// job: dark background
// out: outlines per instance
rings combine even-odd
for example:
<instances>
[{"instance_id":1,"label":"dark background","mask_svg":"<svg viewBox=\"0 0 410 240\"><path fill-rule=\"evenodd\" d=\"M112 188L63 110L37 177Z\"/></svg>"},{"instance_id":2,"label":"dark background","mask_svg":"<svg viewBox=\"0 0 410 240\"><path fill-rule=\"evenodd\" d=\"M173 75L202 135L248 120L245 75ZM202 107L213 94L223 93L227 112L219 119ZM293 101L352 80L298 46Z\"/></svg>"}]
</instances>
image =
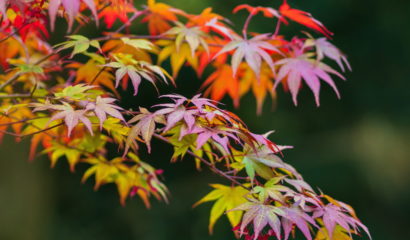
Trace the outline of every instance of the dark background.
<instances>
[{"instance_id":1,"label":"dark background","mask_svg":"<svg viewBox=\"0 0 410 240\"><path fill-rule=\"evenodd\" d=\"M271 111L271 102L266 102L263 115L255 116L255 99L249 95L242 100L240 109L233 110L230 99L224 100L228 108L238 114L254 132L262 133L273 129L277 132L271 137L276 143L294 145L295 149L285 153L285 160L297 168L309 183L336 198L352 205L361 219L369 228L375 240L401 240L410 239L409 223L410 209L409 203L410 153L410 105L409 100L410 60L410 1L396 1L318 0L312 1L290 0L291 6L310 12L336 34L333 42L347 54L354 71L347 74L347 81L336 80L343 99L338 101L330 88L323 85L320 108L316 108L311 92L305 88L299 97L300 107L293 107L289 94L280 91L276 110ZM170 164L171 148L155 143L149 162L155 166L166 169L166 182L172 194L170 205L154 201L152 210L145 209L141 201L136 198L128 201L126 207L121 207L114 186L106 186L93 193L92 180L82 185L80 181L84 167L78 167L75 174L70 173L65 162L61 161L54 170L49 170L49 162L42 156L33 163L27 163L28 141L17 144L10 138L6 138L0 149L0 240L82 240L97 239L101 240L224 239L234 239L227 221L224 217L216 226L214 235L210 237L207 231L210 203L191 210L191 205L211 190L207 183L224 183L224 181L208 171L196 172L192 160ZM191 13L198 13L205 7L212 6L215 11L231 19L239 30L245 17L244 13L236 15L230 15L231 8L241 3L277 7L281 1L193 0L164 1ZM201 83L189 69L184 69L178 80L179 88L172 91L191 96L195 94ZM153 88L145 84L138 98L125 98L128 106L147 106L157 102ZM256 18L251 27L252 31L272 32L275 24L269 19ZM287 30L291 34L306 29L293 23ZM97 31L91 27L82 33L88 36Z\"/></svg>"}]
</instances>

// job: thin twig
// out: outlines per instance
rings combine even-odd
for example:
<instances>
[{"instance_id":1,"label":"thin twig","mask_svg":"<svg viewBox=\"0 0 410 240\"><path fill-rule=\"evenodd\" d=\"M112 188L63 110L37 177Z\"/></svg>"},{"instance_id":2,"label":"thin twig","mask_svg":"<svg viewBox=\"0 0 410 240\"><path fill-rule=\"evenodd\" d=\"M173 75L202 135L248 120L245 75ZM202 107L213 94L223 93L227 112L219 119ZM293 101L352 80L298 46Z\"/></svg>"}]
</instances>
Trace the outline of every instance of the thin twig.
<instances>
[{"instance_id":1,"label":"thin twig","mask_svg":"<svg viewBox=\"0 0 410 240\"><path fill-rule=\"evenodd\" d=\"M0 95L0 99L7 99L24 98L46 98L46 96L35 96L30 93L31 94L14 94L4 95Z\"/></svg>"},{"instance_id":2,"label":"thin twig","mask_svg":"<svg viewBox=\"0 0 410 240\"><path fill-rule=\"evenodd\" d=\"M93 79L90 83L90 85L94 85L93 84L98 78L106 68L105 66L101 68L98 73L97 73Z\"/></svg>"}]
</instances>

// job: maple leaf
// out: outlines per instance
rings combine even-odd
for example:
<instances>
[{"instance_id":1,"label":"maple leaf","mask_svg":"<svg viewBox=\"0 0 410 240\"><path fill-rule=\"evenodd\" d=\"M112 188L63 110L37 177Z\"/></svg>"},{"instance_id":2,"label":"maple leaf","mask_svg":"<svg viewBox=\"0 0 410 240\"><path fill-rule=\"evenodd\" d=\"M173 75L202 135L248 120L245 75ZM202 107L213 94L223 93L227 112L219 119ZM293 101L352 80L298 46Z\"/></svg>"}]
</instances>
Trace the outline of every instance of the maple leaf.
<instances>
[{"instance_id":1,"label":"maple leaf","mask_svg":"<svg viewBox=\"0 0 410 240\"><path fill-rule=\"evenodd\" d=\"M85 182L90 176L95 175L95 185L94 189L98 189L102 185L108 183L115 183L117 186L121 204L125 206L125 201L128 196L138 194L145 203L146 207L150 208L149 197L151 193L159 199L161 198L167 201L167 193L168 191L164 184L158 180L157 175L160 171L156 170L148 164L141 161L136 155L129 153L128 155L129 159L124 160L123 158L119 157L111 160L92 158L87 159L88 164L89 163L93 165L84 173L82 181ZM129 161L135 165L129 166L124 161Z\"/></svg>"},{"instance_id":2,"label":"maple leaf","mask_svg":"<svg viewBox=\"0 0 410 240\"><path fill-rule=\"evenodd\" d=\"M288 207L281 207L281 208L284 212L282 224L284 230L284 234L285 240L287 240L292 230L292 225L296 225L303 234L307 240L312 240L312 236L311 236L309 228L309 224L318 228L318 226L315 222L314 219L305 212L295 204L294 206Z\"/></svg>"},{"instance_id":3,"label":"maple leaf","mask_svg":"<svg viewBox=\"0 0 410 240\"><path fill-rule=\"evenodd\" d=\"M310 38L305 41L305 45L306 47L310 47L314 46L316 49L317 57L318 61L320 61L326 57L327 57L335 61L342 70L344 73L345 71L345 64L347 67L347 69L351 71L351 67L348 61L346 56L335 46L329 42L326 38L322 38L316 39Z\"/></svg>"},{"instance_id":4,"label":"maple leaf","mask_svg":"<svg viewBox=\"0 0 410 240\"><path fill-rule=\"evenodd\" d=\"M87 95L87 91L95 87L93 86L88 86L84 84L76 84L78 85L68 86L66 87L59 92L58 92L54 94L58 99L60 98L64 98L70 100L83 100Z\"/></svg>"},{"instance_id":5,"label":"maple leaf","mask_svg":"<svg viewBox=\"0 0 410 240\"><path fill-rule=\"evenodd\" d=\"M335 75L344 80L346 79L339 73L327 65L321 62L316 61L308 58L306 54L294 58L287 58L279 60L274 64L278 65L282 65L277 76L275 80L275 87L287 77L286 83L292 95L293 101L296 106L297 104L297 96L303 79L308 86L314 94L316 105L320 106L319 96L320 90L320 78L327 83L332 87L336 94L339 99L340 95L334 82L329 74L329 73Z\"/></svg>"},{"instance_id":6,"label":"maple leaf","mask_svg":"<svg viewBox=\"0 0 410 240\"><path fill-rule=\"evenodd\" d=\"M21 45L17 40L13 38L8 38L7 40L7 35L3 34L5 33L0 33L1 40L2 39L6 39L0 42L0 52L3 54L0 54L0 63L5 70L9 67L9 63L8 60L15 57L19 54L19 55L24 56L25 54L24 50L21 46Z\"/></svg>"},{"instance_id":7,"label":"maple leaf","mask_svg":"<svg viewBox=\"0 0 410 240\"><path fill-rule=\"evenodd\" d=\"M237 76L234 76L231 66L227 64L223 64L218 67L203 83L201 88L208 87L204 94L206 96L210 96L214 101L219 101L227 94L233 99L235 107L239 107L239 101L240 97L239 90L239 80Z\"/></svg>"},{"instance_id":8,"label":"maple leaf","mask_svg":"<svg viewBox=\"0 0 410 240\"><path fill-rule=\"evenodd\" d=\"M125 37L121 38L121 39L124 43L125 44L129 45L133 47L138 50L142 49L145 50L153 50L155 47L155 45L149 41L144 39L132 39Z\"/></svg>"},{"instance_id":9,"label":"maple leaf","mask_svg":"<svg viewBox=\"0 0 410 240\"><path fill-rule=\"evenodd\" d=\"M79 12L80 10L80 2L84 2L92 12L92 13L97 24L98 24L98 19L96 7L94 1L92 0L51 0L49 3L49 8L48 6L50 18L51 29L54 30L56 17L58 10L61 5L63 6L68 16L68 26L69 24L68 32L70 32L75 18Z\"/></svg>"},{"instance_id":10,"label":"maple leaf","mask_svg":"<svg viewBox=\"0 0 410 240\"><path fill-rule=\"evenodd\" d=\"M40 142L46 147L48 143L52 141L52 136L56 134L57 129L50 129L50 130L40 133L36 134L31 138L31 142L29 156L29 161L33 161L35 157L36 153L36 150ZM23 135L28 135L43 129L46 129L49 121L49 117L46 117L40 114L40 118L30 121L28 125L22 132Z\"/></svg>"},{"instance_id":11,"label":"maple leaf","mask_svg":"<svg viewBox=\"0 0 410 240\"><path fill-rule=\"evenodd\" d=\"M168 104L167 107L157 111L154 113L161 115L167 115L166 118L166 125L164 130L163 131L165 132L169 130L176 125L179 121L183 120L187 126L188 130L192 129L195 123L195 117L194 115L199 111L192 109L188 109L184 106L182 105L172 106L172 104ZM181 134L181 139L183 136L183 134ZM159 106L165 106L163 105L156 105Z\"/></svg>"},{"instance_id":12,"label":"maple leaf","mask_svg":"<svg viewBox=\"0 0 410 240\"><path fill-rule=\"evenodd\" d=\"M96 103L91 102L87 104L86 109L94 111L95 115L96 115L100 122L100 129L104 128L103 127L103 124L107 118L107 114L111 116L121 120L125 123L125 120L119 110L124 110L119 106L112 104L117 100L113 98L102 98L98 96L95 102Z\"/></svg>"},{"instance_id":13,"label":"maple leaf","mask_svg":"<svg viewBox=\"0 0 410 240\"><path fill-rule=\"evenodd\" d=\"M52 141L52 145L47 148L42 152L45 153L50 153L50 155L51 167L54 168L59 158L64 157L66 158L68 162L70 167L70 171L74 172L75 166L80 160L80 156L82 155L82 152L78 149L71 148L65 145L59 143L55 141Z\"/></svg>"},{"instance_id":14,"label":"maple leaf","mask_svg":"<svg viewBox=\"0 0 410 240\"><path fill-rule=\"evenodd\" d=\"M106 121L103 122L103 127L104 129L114 141L116 143L119 145L119 148L123 148L130 129L129 127L124 125L120 119L111 117L108 117Z\"/></svg>"},{"instance_id":15,"label":"maple leaf","mask_svg":"<svg viewBox=\"0 0 410 240\"><path fill-rule=\"evenodd\" d=\"M11 104L6 102L1 106L0 107L0 141L1 143L3 137L4 137L5 132L4 131L11 126L12 130L17 134L20 134L22 129L24 125L24 122L20 123L10 124L23 119L29 119L34 117L34 115L30 109L28 108L26 103L10 105ZM17 137L16 140L20 140Z\"/></svg>"},{"instance_id":16,"label":"maple leaf","mask_svg":"<svg viewBox=\"0 0 410 240\"><path fill-rule=\"evenodd\" d=\"M262 113L263 104L267 95L270 95L273 103L275 103L277 95L275 89L274 90L273 74L268 65L266 64L262 64L259 79L255 74L246 64L239 67L240 69L240 73L241 77L240 78L239 92L240 98L249 91L251 90L255 97L257 102L257 107L256 111L258 115Z\"/></svg>"},{"instance_id":17,"label":"maple leaf","mask_svg":"<svg viewBox=\"0 0 410 240\"><path fill-rule=\"evenodd\" d=\"M145 17L142 21L144 22L148 22L148 27L150 35L156 35L161 34L165 32L171 28L169 22L174 22L178 20L176 15L186 15L182 10L176 9L166 4L162 3L158 3L154 0L147 0L147 8L148 12Z\"/></svg>"},{"instance_id":18,"label":"maple leaf","mask_svg":"<svg viewBox=\"0 0 410 240\"><path fill-rule=\"evenodd\" d=\"M155 131L156 123L164 123L164 120L162 116L155 113L150 112L144 108L140 108L141 113L132 118L128 123L131 124L137 122L137 124L132 127L130 131L129 135L127 139L126 153L133 142L136 146L135 138L139 135L141 136L147 146L149 152L151 151L150 142Z\"/></svg>"},{"instance_id":19,"label":"maple leaf","mask_svg":"<svg viewBox=\"0 0 410 240\"><path fill-rule=\"evenodd\" d=\"M242 216L242 211L229 211L248 201L244 198L249 192L249 191L240 186L234 187L226 186L219 184L210 184L215 189L209 193L204 197L200 200L194 204L194 207L205 202L215 201L210 213L209 232L211 233L213 232L213 228L216 222L225 212L232 226L234 227L239 224Z\"/></svg>"},{"instance_id":20,"label":"maple leaf","mask_svg":"<svg viewBox=\"0 0 410 240\"><path fill-rule=\"evenodd\" d=\"M247 145L244 152L247 153L243 157L242 162L245 166L246 173L252 181L256 177L255 173L263 178L268 180L274 177L273 172L270 168L279 168L284 169L288 171L295 176L300 176L293 167L285 163L267 147L263 146L256 150L254 150Z\"/></svg>"},{"instance_id":21,"label":"maple leaf","mask_svg":"<svg viewBox=\"0 0 410 240\"><path fill-rule=\"evenodd\" d=\"M291 8L287 2L287 0L284 0L283 4L280 6L279 11L282 16L281 21L286 22L284 23L288 24L287 20L284 17L288 18L300 24L304 25L309 28L313 29L321 33L327 37L329 37L334 34L328 30L323 24L314 18L312 16L310 13L296 9Z\"/></svg>"},{"instance_id":22,"label":"maple leaf","mask_svg":"<svg viewBox=\"0 0 410 240\"><path fill-rule=\"evenodd\" d=\"M90 120L85 116L87 110L83 109L79 110L75 110L71 105L63 101L63 105L47 105L36 104L38 105L33 104L35 107L33 111L40 111L48 109L58 110L58 112L56 113L50 118L49 123L59 119L64 119L64 121L68 129L68 137L70 137L72 131L79 123L80 120L85 126L87 128L91 135L93 135L92 125Z\"/></svg>"},{"instance_id":23,"label":"maple leaf","mask_svg":"<svg viewBox=\"0 0 410 240\"><path fill-rule=\"evenodd\" d=\"M226 26L223 22L229 22L229 20L228 20L222 16L213 12L211 7L204 9L200 14L196 15L190 15L188 16L188 20L187 27L198 26L202 31L206 33L211 33L209 32L213 31L223 36L231 39L236 35L234 31Z\"/></svg>"},{"instance_id":24,"label":"maple leaf","mask_svg":"<svg viewBox=\"0 0 410 240\"><path fill-rule=\"evenodd\" d=\"M129 25L129 20L127 14L130 13L135 13L137 12L131 4L124 2L120 4L115 4L111 3L110 5L104 7L98 14L98 18L103 19L104 19L104 23L106 24L107 28L112 28L112 27L117 19L121 21L124 24Z\"/></svg>"},{"instance_id":25,"label":"maple leaf","mask_svg":"<svg viewBox=\"0 0 410 240\"><path fill-rule=\"evenodd\" d=\"M211 146L208 144L204 144L200 150L196 146L197 135L193 134L186 135L181 138L181 134L183 133L182 126L179 129L178 126L167 132L167 134L173 133L174 134L167 138L174 148L174 152L171 161L174 162L179 158L183 158L188 151L195 153L195 163L198 170L201 168L201 159L205 154L208 159L212 162L215 158L212 152Z\"/></svg>"},{"instance_id":26,"label":"maple leaf","mask_svg":"<svg viewBox=\"0 0 410 240\"><path fill-rule=\"evenodd\" d=\"M351 231L358 232L360 226L367 234L370 238L370 234L366 226L365 226L358 220L346 214L347 210L341 207L339 207L331 203L316 210L313 215L313 218L321 217L323 219L323 223L328 233L330 233L330 239L332 239L332 235L335 229L336 225L340 225L345 231L349 232Z\"/></svg>"},{"instance_id":27,"label":"maple leaf","mask_svg":"<svg viewBox=\"0 0 410 240\"><path fill-rule=\"evenodd\" d=\"M283 177L274 177L265 183L264 186L257 186L252 189L252 193L257 193L260 201L265 202L268 198L268 197L272 199L273 200L282 202L284 201L284 197L283 193L288 193L293 191L287 187L280 184L279 183L285 178Z\"/></svg>"},{"instance_id":28,"label":"maple leaf","mask_svg":"<svg viewBox=\"0 0 410 240\"><path fill-rule=\"evenodd\" d=\"M112 62L103 66L105 66L117 69L115 73L116 79L115 87L118 87L121 80L127 75L131 80L131 82L134 88L134 95L138 95L138 90L142 79L146 79L150 82L156 87L155 82L157 78L157 74L165 83L168 83L167 76L173 83L173 79L169 75L164 69L160 67L143 61L139 61L132 59L132 55L122 55L118 54L115 58L118 62Z\"/></svg>"},{"instance_id":29,"label":"maple leaf","mask_svg":"<svg viewBox=\"0 0 410 240\"><path fill-rule=\"evenodd\" d=\"M196 15L189 15L187 26L204 26L210 21L214 19L219 20L224 20L226 19L222 16L213 12L212 11L212 7L208 7L203 10L202 11L200 14Z\"/></svg>"},{"instance_id":30,"label":"maple leaf","mask_svg":"<svg viewBox=\"0 0 410 240\"><path fill-rule=\"evenodd\" d=\"M316 236L314 240L350 240L354 239L350 236L348 232L338 225L337 225L331 235L329 235L327 229L323 227L324 228L319 229Z\"/></svg>"},{"instance_id":31,"label":"maple leaf","mask_svg":"<svg viewBox=\"0 0 410 240\"><path fill-rule=\"evenodd\" d=\"M106 87L112 91L117 95L118 95L114 85L114 77L108 70L101 67L105 62L98 61L91 59L84 64L78 63L72 63L66 66L68 67L77 69L76 76L74 84L78 85L79 83L83 82L87 84L93 84Z\"/></svg>"},{"instance_id":32,"label":"maple leaf","mask_svg":"<svg viewBox=\"0 0 410 240\"><path fill-rule=\"evenodd\" d=\"M62 157L66 158L68 162L70 167L70 171L74 172L76 165L81 161L81 157L85 155L99 152L103 150L107 141L106 136L98 133L94 135L85 134L80 131L68 138L62 137L56 137L58 133L56 131L49 131L48 136L51 133L57 133L52 135L53 137L43 151L43 153L48 153L51 163L51 167L54 167L59 159ZM44 140L48 140L47 138Z\"/></svg>"},{"instance_id":33,"label":"maple leaf","mask_svg":"<svg viewBox=\"0 0 410 240\"><path fill-rule=\"evenodd\" d=\"M191 47L186 43L182 43L178 49L174 41L166 40L160 40L156 42L156 44L163 47L158 55L158 65L161 65L163 61L169 57L172 69L172 75L175 79L177 76L179 71L185 62L188 62L196 71L198 67L198 60L196 56L192 56Z\"/></svg>"},{"instance_id":34,"label":"maple leaf","mask_svg":"<svg viewBox=\"0 0 410 240\"><path fill-rule=\"evenodd\" d=\"M268 42L268 34L263 34L256 36L249 40L240 38L241 39L233 40L223 47L220 51L215 57L228 52L235 50L232 56L231 62L233 73L235 76L241 61L242 63L243 58L249 66L255 73L259 78L261 69L262 61L266 62L272 71L275 72L274 63L271 56L268 54L267 50L275 52L281 54L280 50Z\"/></svg>"},{"instance_id":35,"label":"maple leaf","mask_svg":"<svg viewBox=\"0 0 410 240\"><path fill-rule=\"evenodd\" d=\"M17 6L22 11L27 4L28 3L24 0L1 0L0 3L0 12L2 13L3 17L7 18L7 8L10 4L12 6L10 7Z\"/></svg>"},{"instance_id":36,"label":"maple leaf","mask_svg":"<svg viewBox=\"0 0 410 240\"><path fill-rule=\"evenodd\" d=\"M279 216L285 215L285 212L281 208L270 205L266 205L262 203L252 200L254 201L249 201L235 208L230 211L245 211L240 227L240 235L243 235L245 228L252 222L253 224L254 240L258 239L260 233L267 224L274 232L276 236L280 239L281 233L281 222Z\"/></svg>"},{"instance_id":37,"label":"maple leaf","mask_svg":"<svg viewBox=\"0 0 410 240\"><path fill-rule=\"evenodd\" d=\"M214 17L214 18L205 23L204 27L202 27L203 31L208 33L211 30L217 33L226 38L232 39L239 36L233 31L233 30L225 26L226 25L220 22L218 17Z\"/></svg>"},{"instance_id":38,"label":"maple leaf","mask_svg":"<svg viewBox=\"0 0 410 240\"><path fill-rule=\"evenodd\" d=\"M194 127L196 122L196 117L200 115L201 110L206 106L216 107L210 100L205 98L201 98L199 94L190 99L179 95L163 95L159 97L163 98L166 97L172 99L174 103L168 103L155 105L155 107L161 107L161 109L156 111L156 114L162 115L166 115L166 126L164 131L167 131L176 125L179 121L183 120L187 128L181 129L180 138L190 133L199 133L194 131ZM195 108L190 107L189 104L192 104Z\"/></svg>"},{"instance_id":39,"label":"maple leaf","mask_svg":"<svg viewBox=\"0 0 410 240\"><path fill-rule=\"evenodd\" d=\"M297 191L302 192L305 190L307 190L313 193L314 193L314 191L310 185L301 179L293 179L285 178L284 180L296 189Z\"/></svg>"},{"instance_id":40,"label":"maple leaf","mask_svg":"<svg viewBox=\"0 0 410 240\"><path fill-rule=\"evenodd\" d=\"M203 31L201 31L199 27L187 27L181 23L179 22L175 22L177 26L172 28L165 33L163 34L170 35L176 35L175 40L176 50L179 52L182 43L185 41L187 42L189 46L191 51L191 55L194 56L195 52L199 46L202 46L205 51L209 52L208 46L206 42L203 38L207 36L206 35Z\"/></svg>"},{"instance_id":41,"label":"maple leaf","mask_svg":"<svg viewBox=\"0 0 410 240\"><path fill-rule=\"evenodd\" d=\"M96 40L91 40L81 35L71 35L67 37L71 40L55 45L55 47L59 47L63 49L73 48L73 52L71 54L71 58L77 54L82 53L87 51L90 46L92 46L100 50L101 48L99 42Z\"/></svg>"}]
</instances>

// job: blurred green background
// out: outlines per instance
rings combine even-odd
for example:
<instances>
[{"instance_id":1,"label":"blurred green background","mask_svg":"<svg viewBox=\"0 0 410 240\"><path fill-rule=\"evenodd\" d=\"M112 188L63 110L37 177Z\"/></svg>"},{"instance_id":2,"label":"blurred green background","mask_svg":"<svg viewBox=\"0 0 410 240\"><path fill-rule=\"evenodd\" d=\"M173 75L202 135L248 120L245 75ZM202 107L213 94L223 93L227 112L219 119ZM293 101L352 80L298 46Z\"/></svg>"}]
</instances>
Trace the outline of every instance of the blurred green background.
<instances>
[{"instance_id":1,"label":"blurred green background","mask_svg":"<svg viewBox=\"0 0 410 240\"><path fill-rule=\"evenodd\" d=\"M347 74L347 82L336 80L343 99L338 101L330 88L324 85L321 95L321 107L316 109L311 92L305 88L299 97L300 107L293 107L289 94L279 91L279 101L275 110L271 110L271 102L266 102L263 116L255 116L255 99L248 95L242 100L240 109L232 109L229 98L224 100L228 108L238 114L254 132L262 133L272 129L277 131L271 138L276 143L294 145L296 149L285 152L285 160L297 168L309 183L336 198L352 205L361 219L369 228L375 240L401 240L410 239L409 217L410 213L410 143L409 139L410 129L410 83L410 2L406 0L397 1L318 0L312 1L290 0L290 5L310 12L336 34L333 42L347 54L354 71ZM0 149L0 240L97 240L234 239L226 218L222 219L217 225L213 237L207 233L208 216L211 204L205 204L192 210L191 205L209 191L208 183L225 183L222 179L207 171L196 172L193 163L190 159L173 164L169 163L172 149L159 143L153 146L154 152L148 159L154 166L165 169L165 180L172 194L169 205L153 201L153 209L147 210L139 199L130 199L125 207L120 206L114 186L104 186L97 192L93 191L92 181L81 185L80 180L84 168L79 166L75 174L69 172L67 164L61 161L54 170L49 170L49 162L42 156L33 163L28 163L28 141L17 144L10 138L6 138ZM192 13L198 13L205 7L212 6L215 11L231 19L240 30L245 14L231 15L231 8L242 3L277 7L281 0L252 1L224 0L174 0L165 2ZM178 79L179 88L171 91L191 96L196 93L201 83L191 70L185 69ZM126 98L129 106L147 106L157 102L154 89L145 84L138 98ZM252 31L272 32L274 28L273 22L257 17L250 27ZM288 29L289 33L306 29L293 23ZM91 36L97 31L91 28L83 33Z\"/></svg>"}]
</instances>

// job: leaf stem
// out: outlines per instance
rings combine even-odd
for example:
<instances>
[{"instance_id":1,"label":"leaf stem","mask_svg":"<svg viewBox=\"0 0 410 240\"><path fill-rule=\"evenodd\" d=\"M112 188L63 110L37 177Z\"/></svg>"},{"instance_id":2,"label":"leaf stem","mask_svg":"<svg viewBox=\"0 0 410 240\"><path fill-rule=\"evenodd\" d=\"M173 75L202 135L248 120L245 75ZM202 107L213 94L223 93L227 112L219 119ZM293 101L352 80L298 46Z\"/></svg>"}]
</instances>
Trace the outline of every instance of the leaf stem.
<instances>
[{"instance_id":1,"label":"leaf stem","mask_svg":"<svg viewBox=\"0 0 410 240\"><path fill-rule=\"evenodd\" d=\"M279 33L279 32L281 25L281 21L282 20L278 19L278 22L277 22L275 31L272 37L272 38L276 38L276 37Z\"/></svg>"},{"instance_id":2,"label":"leaf stem","mask_svg":"<svg viewBox=\"0 0 410 240\"><path fill-rule=\"evenodd\" d=\"M249 24L251 20L254 15L253 13L250 13L245 22L243 27L242 34L243 32L243 37L246 41L247 39L247 33L249 25Z\"/></svg>"}]
</instances>

